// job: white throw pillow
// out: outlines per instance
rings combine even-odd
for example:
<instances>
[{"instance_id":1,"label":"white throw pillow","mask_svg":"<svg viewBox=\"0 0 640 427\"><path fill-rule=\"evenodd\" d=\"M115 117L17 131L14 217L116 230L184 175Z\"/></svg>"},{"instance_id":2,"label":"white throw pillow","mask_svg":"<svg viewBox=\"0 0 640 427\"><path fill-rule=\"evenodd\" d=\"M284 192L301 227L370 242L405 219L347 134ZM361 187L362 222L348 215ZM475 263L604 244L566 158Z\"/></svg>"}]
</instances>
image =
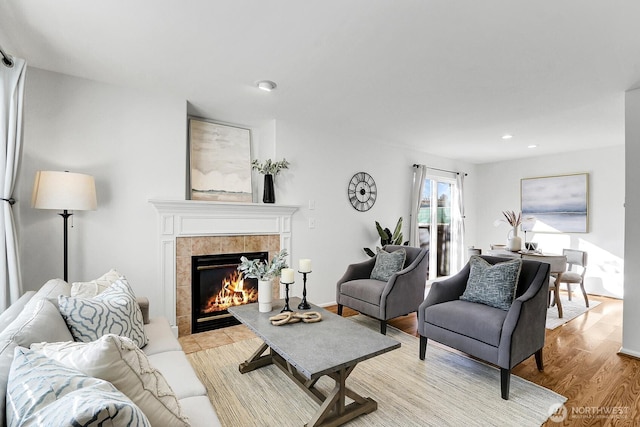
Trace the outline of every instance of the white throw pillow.
<instances>
[{"instance_id":1,"label":"white throw pillow","mask_svg":"<svg viewBox=\"0 0 640 427\"><path fill-rule=\"evenodd\" d=\"M107 381L89 377L44 356L18 346L14 354L14 361L11 367L6 397L7 405L7 423L8 427L47 426L85 426L118 427L122 426L141 427L152 426L141 410L128 398Z\"/></svg>"},{"instance_id":2,"label":"white throw pillow","mask_svg":"<svg viewBox=\"0 0 640 427\"><path fill-rule=\"evenodd\" d=\"M119 279L123 277L119 272L114 269L112 269L100 277L94 280L87 282L75 282L71 284L71 297L92 298L103 292Z\"/></svg>"},{"instance_id":3,"label":"white throw pillow","mask_svg":"<svg viewBox=\"0 0 640 427\"><path fill-rule=\"evenodd\" d=\"M70 285L65 281L60 278L48 280L36 293L31 300L35 301L44 298L50 300L53 304L57 304L57 299L59 295L70 295Z\"/></svg>"},{"instance_id":4,"label":"white throw pillow","mask_svg":"<svg viewBox=\"0 0 640 427\"><path fill-rule=\"evenodd\" d=\"M66 341L70 341L73 339L57 307L51 303L48 299L43 298L36 300L32 300L27 303L22 311L0 334L0 340L13 340L19 345L26 347L30 346L32 343L45 341L49 342Z\"/></svg>"},{"instance_id":5,"label":"white throw pillow","mask_svg":"<svg viewBox=\"0 0 640 427\"><path fill-rule=\"evenodd\" d=\"M77 298L60 296L58 300L59 309L75 341L86 342L94 341L106 334L114 334L130 338L141 348L147 344L147 338L144 332L143 316L134 294L126 279L120 278L105 291L93 298Z\"/></svg>"},{"instance_id":6,"label":"white throw pillow","mask_svg":"<svg viewBox=\"0 0 640 427\"><path fill-rule=\"evenodd\" d=\"M32 344L31 349L61 363L66 366L80 371L89 376L99 378L110 382L120 391L130 398L145 414L153 426L189 426L188 418L182 414L178 399L160 371L151 366L147 357L130 339L110 334L102 337L98 340L90 343L50 343Z\"/></svg>"}]
</instances>

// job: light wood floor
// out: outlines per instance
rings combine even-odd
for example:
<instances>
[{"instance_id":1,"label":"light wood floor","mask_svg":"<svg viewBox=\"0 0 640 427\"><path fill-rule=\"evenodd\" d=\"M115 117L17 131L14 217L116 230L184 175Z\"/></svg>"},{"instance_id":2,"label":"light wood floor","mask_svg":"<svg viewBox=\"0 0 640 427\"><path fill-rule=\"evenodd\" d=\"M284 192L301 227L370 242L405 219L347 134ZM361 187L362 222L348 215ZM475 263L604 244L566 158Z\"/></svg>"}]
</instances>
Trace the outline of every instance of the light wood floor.
<instances>
[{"instance_id":1,"label":"light wood floor","mask_svg":"<svg viewBox=\"0 0 640 427\"><path fill-rule=\"evenodd\" d=\"M616 354L622 343L622 300L590 296L590 300L599 300L601 304L559 328L547 331L544 353L545 372L538 372L533 356L513 369L513 374L554 391L568 398L566 405L568 416L563 424L547 421L545 427L566 426L640 426L640 360ZM192 352L250 338L255 336L245 326L240 325L179 338L185 352ZM417 317L413 314L391 320L389 324L407 333L417 336ZM604 411L619 410L623 414L618 418L610 416ZM345 308L343 316L356 315L355 311ZM324 308L335 313L338 309L335 305ZM499 383L495 391L499 394Z\"/></svg>"},{"instance_id":2,"label":"light wood floor","mask_svg":"<svg viewBox=\"0 0 640 427\"><path fill-rule=\"evenodd\" d=\"M568 398L566 405L568 416L563 425L572 426L640 426L640 360L617 354L621 347L622 337L622 301L609 298L590 296L590 300L600 300L601 304L566 324L553 330L547 330L546 341L544 349L544 372L538 372L533 356L516 367L511 371L516 375L554 391ZM417 335L417 316L413 314L391 320L389 324L407 333ZM608 415L612 409L623 413L619 418ZM358 314L354 311L344 308L343 316ZM558 426L563 424L548 421L545 426ZM337 306L330 306L326 309L336 313Z\"/></svg>"}]
</instances>

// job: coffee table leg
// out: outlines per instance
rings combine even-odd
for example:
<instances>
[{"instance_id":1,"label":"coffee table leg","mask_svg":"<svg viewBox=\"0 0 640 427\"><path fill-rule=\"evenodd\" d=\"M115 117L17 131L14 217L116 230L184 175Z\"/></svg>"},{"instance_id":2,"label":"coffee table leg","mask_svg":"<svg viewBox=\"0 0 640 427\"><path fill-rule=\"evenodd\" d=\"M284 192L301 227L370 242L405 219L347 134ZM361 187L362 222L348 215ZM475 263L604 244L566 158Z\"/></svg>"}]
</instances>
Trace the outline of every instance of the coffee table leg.
<instances>
[{"instance_id":1,"label":"coffee table leg","mask_svg":"<svg viewBox=\"0 0 640 427\"><path fill-rule=\"evenodd\" d=\"M338 370L327 375L335 381L335 386L326 396L319 390L315 386L318 379L308 380L298 373L296 369L277 354L272 351L267 344L263 343L248 360L239 365L239 371L243 374L270 364L275 364L291 379L314 399L320 406L316 413L305 427L332 427L339 426L361 415L377 410L377 402L370 398L363 397L346 387L346 380L354 369L356 364ZM345 402L347 396L354 401L346 406ZM269 354L263 354L268 348Z\"/></svg>"},{"instance_id":2,"label":"coffee table leg","mask_svg":"<svg viewBox=\"0 0 640 427\"><path fill-rule=\"evenodd\" d=\"M339 426L361 415L375 411L377 408L377 402L370 398L365 398L346 387L346 379L356 366L354 365L348 368L344 368L336 372L329 375L336 383L334 388L326 397L324 401L312 419L306 425L307 427L332 426ZM347 405L345 405L345 397L348 397L355 401Z\"/></svg>"},{"instance_id":3,"label":"coffee table leg","mask_svg":"<svg viewBox=\"0 0 640 427\"><path fill-rule=\"evenodd\" d=\"M272 354L270 350L269 354L263 355L263 353L270 347L264 342L253 354L248 360L244 362L239 365L239 371L243 374L273 363Z\"/></svg>"}]
</instances>

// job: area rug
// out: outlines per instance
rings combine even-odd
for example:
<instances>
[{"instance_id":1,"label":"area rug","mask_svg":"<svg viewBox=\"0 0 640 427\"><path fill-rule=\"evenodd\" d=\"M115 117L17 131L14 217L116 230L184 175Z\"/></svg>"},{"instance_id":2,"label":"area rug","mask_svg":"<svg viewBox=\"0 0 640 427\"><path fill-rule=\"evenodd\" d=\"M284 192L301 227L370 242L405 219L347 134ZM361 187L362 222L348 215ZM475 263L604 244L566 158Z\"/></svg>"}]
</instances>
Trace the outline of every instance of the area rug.
<instances>
[{"instance_id":1,"label":"area rug","mask_svg":"<svg viewBox=\"0 0 640 427\"><path fill-rule=\"evenodd\" d=\"M563 396L515 376L511 378L510 400L506 401L500 398L500 375L497 369L452 352L435 343L428 346L426 360L422 361L418 358L419 339L388 326L387 335L401 342L400 348L360 363L347 380L349 387L365 397L371 397L378 402L378 410L349 422L349 426L502 426L506 425L539 426L549 417L549 408L567 401ZM235 427L248 426L303 426L312 416L319 406L272 364L243 375L238 372L238 365L251 356L261 343L260 339L254 338L194 353L187 356L208 391L209 397L223 426ZM359 314L348 318L376 330L379 323ZM317 387L326 392L334 386L333 381L323 376ZM311 344L314 337L308 336Z\"/></svg>"},{"instance_id":2,"label":"area rug","mask_svg":"<svg viewBox=\"0 0 640 427\"><path fill-rule=\"evenodd\" d=\"M600 304L600 301L589 300L590 307L586 308L582 295L574 295L571 302L566 295L561 292L560 297L563 310L563 318L558 318L558 310L556 306L549 307L547 312L546 329L554 329L565 324Z\"/></svg>"}]
</instances>

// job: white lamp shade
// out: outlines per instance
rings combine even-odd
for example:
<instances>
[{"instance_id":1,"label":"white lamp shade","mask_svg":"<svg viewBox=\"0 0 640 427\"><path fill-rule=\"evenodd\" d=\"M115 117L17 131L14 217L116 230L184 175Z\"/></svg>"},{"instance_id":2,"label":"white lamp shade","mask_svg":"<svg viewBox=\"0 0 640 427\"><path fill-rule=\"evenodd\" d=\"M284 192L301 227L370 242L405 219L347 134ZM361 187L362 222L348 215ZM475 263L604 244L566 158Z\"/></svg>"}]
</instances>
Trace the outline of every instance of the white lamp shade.
<instances>
[{"instance_id":1,"label":"white lamp shade","mask_svg":"<svg viewBox=\"0 0 640 427\"><path fill-rule=\"evenodd\" d=\"M76 173L53 171L38 171L36 174L32 197L32 207L39 209L78 210L96 210L97 204L94 177L89 175Z\"/></svg>"}]
</instances>

